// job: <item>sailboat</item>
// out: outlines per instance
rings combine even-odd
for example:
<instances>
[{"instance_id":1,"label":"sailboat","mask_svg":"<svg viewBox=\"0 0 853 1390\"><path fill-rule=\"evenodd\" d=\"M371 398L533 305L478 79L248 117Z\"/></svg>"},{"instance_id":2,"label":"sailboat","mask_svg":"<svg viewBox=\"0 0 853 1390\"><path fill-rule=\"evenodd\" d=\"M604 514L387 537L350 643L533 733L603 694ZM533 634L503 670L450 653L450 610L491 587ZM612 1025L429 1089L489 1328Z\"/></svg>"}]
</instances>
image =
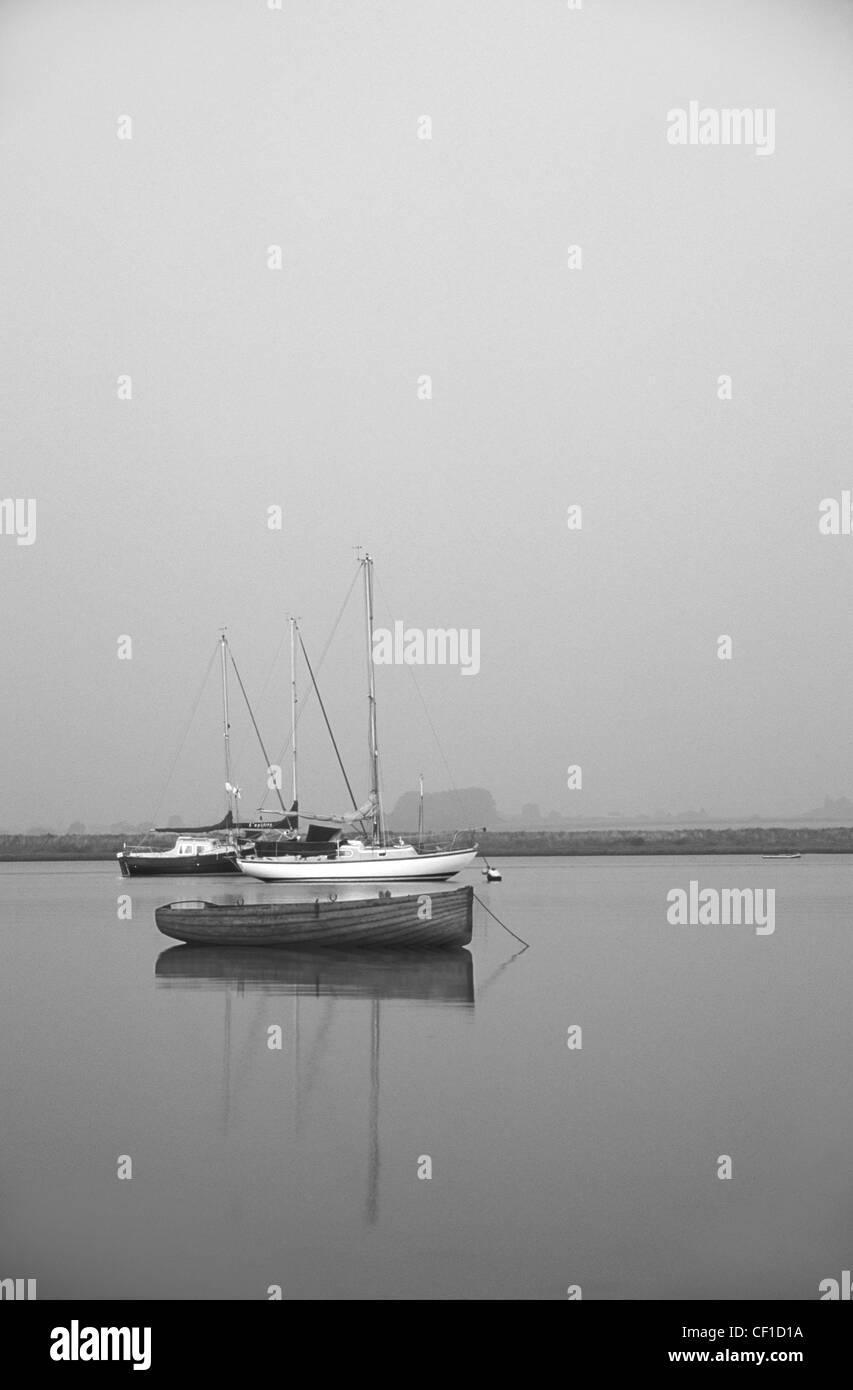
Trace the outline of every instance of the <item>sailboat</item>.
<instances>
[{"instance_id":1,"label":"sailboat","mask_svg":"<svg viewBox=\"0 0 853 1390\"><path fill-rule=\"evenodd\" d=\"M229 655L242 690L242 683L224 631L219 640L221 664L225 781L228 809L223 819L215 824L182 830L170 848L158 849L143 845L124 846L117 856L122 875L126 877L161 875L203 875L240 874L237 860L238 846L247 849L266 833L278 831L293 824L289 815L274 823L239 822L236 817L240 791L232 782L231 766L228 676ZM155 834L175 833L172 827L156 827Z\"/></svg>"},{"instance_id":2,"label":"sailboat","mask_svg":"<svg viewBox=\"0 0 853 1390\"><path fill-rule=\"evenodd\" d=\"M344 818L349 824L358 821L370 825L370 832L359 838L341 838L342 831L331 832L325 841L309 838L283 841L282 852L271 855L237 852L237 863L241 873L266 881L310 882L447 880L472 864L477 854L477 847L424 850L400 839L389 841L381 801L373 636L374 618L372 557L367 553L359 561L363 574L368 666L369 737L371 784L367 801ZM296 685L292 638L291 708L293 771L293 804L297 807L295 728Z\"/></svg>"}]
</instances>

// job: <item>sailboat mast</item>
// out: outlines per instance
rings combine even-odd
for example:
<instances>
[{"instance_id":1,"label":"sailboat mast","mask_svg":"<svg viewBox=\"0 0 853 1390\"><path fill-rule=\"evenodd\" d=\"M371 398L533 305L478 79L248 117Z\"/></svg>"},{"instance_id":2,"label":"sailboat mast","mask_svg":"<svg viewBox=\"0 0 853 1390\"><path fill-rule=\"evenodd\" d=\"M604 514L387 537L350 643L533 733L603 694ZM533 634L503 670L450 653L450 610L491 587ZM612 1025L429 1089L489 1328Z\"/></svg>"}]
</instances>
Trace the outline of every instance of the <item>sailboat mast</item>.
<instances>
[{"instance_id":1,"label":"sailboat mast","mask_svg":"<svg viewBox=\"0 0 853 1390\"><path fill-rule=\"evenodd\" d=\"M423 840L424 818L424 791L423 774L419 775L419 804L418 827L418 838L419 848L422 848Z\"/></svg>"},{"instance_id":2,"label":"sailboat mast","mask_svg":"<svg viewBox=\"0 0 853 1390\"><path fill-rule=\"evenodd\" d=\"M369 736L371 771L371 798L373 802L372 825L373 843L381 843L383 835L383 821L380 797L379 780L379 758L377 730L375 679L375 670L373 658L373 626L374 622L372 558L367 553L363 559L368 670Z\"/></svg>"},{"instance_id":3,"label":"sailboat mast","mask_svg":"<svg viewBox=\"0 0 853 1390\"><path fill-rule=\"evenodd\" d=\"M294 809L297 805L298 790L297 781L297 745L296 736L297 714L296 651L296 619L291 615L290 620L291 683L291 736L292 758L292 802Z\"/></svg>"},{"instance_id":4,"label":"sailboat mast","mask_svg":"<svg viewBox=\"0 0 853 1390\"><path fill-rule=\"evenodd\" d=\"M223 725L225 777L229 811L233 820L236 819L234 811L230 753L230 729L228 699L227 664L227 640L224 629L220 637L221 668L222 676Z\"/></svg>"}]
</instances>

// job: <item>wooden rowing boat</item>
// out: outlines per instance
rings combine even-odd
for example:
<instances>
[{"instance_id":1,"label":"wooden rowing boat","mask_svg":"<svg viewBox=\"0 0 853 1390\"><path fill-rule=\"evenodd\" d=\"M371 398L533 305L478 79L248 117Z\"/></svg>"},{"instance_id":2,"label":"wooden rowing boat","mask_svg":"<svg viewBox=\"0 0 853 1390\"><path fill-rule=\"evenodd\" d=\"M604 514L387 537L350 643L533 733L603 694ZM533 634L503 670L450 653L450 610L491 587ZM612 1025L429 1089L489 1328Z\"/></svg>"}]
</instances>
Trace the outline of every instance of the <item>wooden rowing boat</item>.
<instances>
[{"instance_id":1,"label":"wooden rowing boat","mask_svg":"<svg viewBox=\"0 0 853 1390\"><path fill-rule=\"evenodd\" d=\"M213 903L195 900L167 904L154 910L157 928L166 936L193 945L364 948L430 948L469 945L472 936L473 886L429 893L393 895L387 891L368 896L338 900L335 896L271 903Z\"/></svg>"}]
</instances>

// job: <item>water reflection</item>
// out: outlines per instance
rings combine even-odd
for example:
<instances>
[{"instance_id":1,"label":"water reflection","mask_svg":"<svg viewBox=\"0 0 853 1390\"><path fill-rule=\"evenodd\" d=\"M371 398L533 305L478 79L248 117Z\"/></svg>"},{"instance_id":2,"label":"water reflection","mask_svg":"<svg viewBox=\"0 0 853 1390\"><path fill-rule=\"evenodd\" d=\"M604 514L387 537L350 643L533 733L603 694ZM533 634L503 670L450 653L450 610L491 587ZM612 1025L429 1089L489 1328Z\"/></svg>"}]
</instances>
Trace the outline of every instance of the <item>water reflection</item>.
<instances>
[{"instance_id":1,"label":"water reflection","mask_svg":"<svg viewBox=\"0 0 853 1390\"><path fill-rule=\"evenodd\" d=\"M472 957L466 948L384 951L304 950L258 947L240 948L180 945L163 950L155 964L156 987L174 990L204 990L224 993L222 1093L222 1130L227 1133L231 1120L232 1088L239 1093L233 1074L231 1031L232 995L289 996L293 998L293 1054L295 1070L294 1133L299 1134L304 1109L316 1083L333 1019L335 998L370 1000L367 1186L364 1211L365 1224L373 1227L379 1219L381 1002L397 1000L473 1010L475 999ZM300 998L308 995L327 1000L314 1038L304 1058L300 1038Z\"/></svg>"},{"instance_id":2,"label":"water reflection","mask_svg":"<svg viewBox=\"0 0 853 1390\"><path fill-rule=\"evenodd\" d=\"M218 947L179 945L164 950L157 959L155 970L157 987L216 990L255 994L332 996L336 997L423 1001L472 1007L475 1001L472 957L466 948L383 951L302 950L267 947Z\"/></svg>"},{"instance_id":3,"label":"water reflection","mask_svg":"<svg viewBox=\"0 0 853 1390\"><path fill-rule=\"evenodd\" d=\"M377 1223L379 1207L379 1178L380 1162L379 1139L379 1070L380 1048L380 1005L378 999L372 1002L371 1031L369 1116L368 1121L369 1136L368 1185L365 1213L366 1224L372 1226Z\"/></svg>"}]
</instances>

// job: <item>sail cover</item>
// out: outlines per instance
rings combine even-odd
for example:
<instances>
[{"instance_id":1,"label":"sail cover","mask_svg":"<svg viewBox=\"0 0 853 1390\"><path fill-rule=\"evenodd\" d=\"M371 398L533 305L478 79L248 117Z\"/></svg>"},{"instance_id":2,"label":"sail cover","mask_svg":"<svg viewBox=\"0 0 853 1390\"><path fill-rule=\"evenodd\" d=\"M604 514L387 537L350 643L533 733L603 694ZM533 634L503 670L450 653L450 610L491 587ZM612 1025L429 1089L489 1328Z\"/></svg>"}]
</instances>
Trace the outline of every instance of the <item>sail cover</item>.
<instances>
[{"instance_id":1,"label":"sail cover","mask_svg":"<svg viewBox=\"0 0 853 1390\"><path fill-rule=\"evenodd\" d=\"M182 834L199 835L219 831L226 831L234 828L233 816L229 810L220 822L212 825L186 827L182 825L177 826L155 827L155 832L160 833L182 835Z\"/></svg>"},{"instance_id":2,"label":"sail cover","mask_svg":"<svg viewBox=\"0 0 853 1390\"><path fill-rule=\"evenodd\" d=\"M296 829L298 805L295 801L289 813L278 820L237 822L233 820L232 812L228 811L220 822L211 825L186 827L182 826L155 827L155 833L200 835L233 830L273 830Z\"/></svg>"},{"instance_id":3,"label":"sail cover","mask_svg":"<svg viewBox=\"0 0 853 1390\"><path fill-rule=\"evenodd\" d=\"M358 821L372 816L377 807L377 798L371 793L367 800L362 806L351 812L345 813L340 817L341 821L347 824L351 824Z\"/></svg>"}]
</instances>

